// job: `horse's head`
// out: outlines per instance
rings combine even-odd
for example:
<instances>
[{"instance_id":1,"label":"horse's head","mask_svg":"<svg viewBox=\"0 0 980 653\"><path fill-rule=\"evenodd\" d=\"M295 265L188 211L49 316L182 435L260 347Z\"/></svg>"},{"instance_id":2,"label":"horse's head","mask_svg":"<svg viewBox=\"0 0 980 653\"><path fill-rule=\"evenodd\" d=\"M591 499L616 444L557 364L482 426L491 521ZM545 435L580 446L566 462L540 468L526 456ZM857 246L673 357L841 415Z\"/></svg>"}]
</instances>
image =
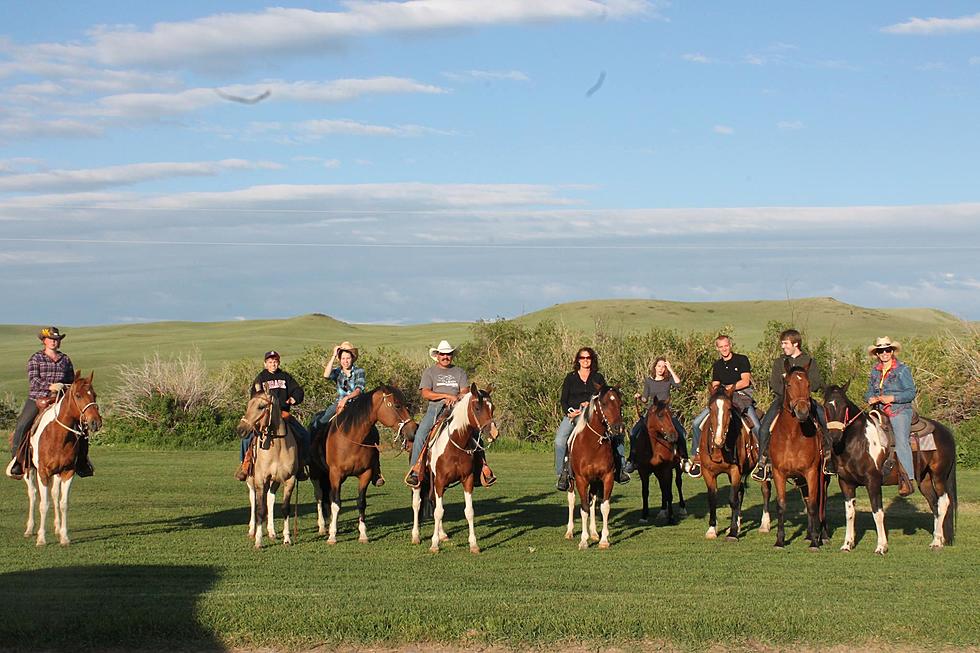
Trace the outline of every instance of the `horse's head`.
<instances>
[{"instance_id":1,"label":"horse's head","mask_svg":"<svg viewBox=\"0 0 980 653\"><path fill-rule=\"evenodd\" d=\"M852 405L846 394L850 381L843 386L831 385L824 390L824 406L827 422L827 427L831 442L837 446L851 417Z\"/></svg>"},{"instance_id":2,"label":"horse's head","mask_svg":"<svg viewBox=\"0 0 980 653\"><path fill-rule=\"evenodd\" d=\"M285 424L281 416L281 411L278 401L274 395L265 391L254 393L247 404L245 412L236 429L240 436L244 436L253 433L265 435L285 435Z\"/></svg>"},{"instance_id":3,"label":"horse's head","mask_svg":"<svg viewBox=\"0 0 980 653\"><path fill-rule=\"evenodd\" d=\"M708 404L709 412L703 428L707 427L712 435L712 441L715 447L723 446L732 416L732 403L733 389L727 389L723 386L719 386L709 396Z\"/></svg>"},{"instance_id":4,"label":"horse's head","mask_svg":"<svg viewBox=\"0 0 980 653\"><path fill-rule=\"evenodd\" d=\"M87 377L82 377L80 371L76 371L74 380L67 390L73 409L78 411L78 421L86 432L96 432L102 427L102 420L97 403L96 393L92 384L94 376L94 371Z\"/></svg>"},{"instance_id":5,"label":"horse's head","mask_svg":"<svg viewBox=\"0 0 980 653\"><path fill-rule=\"evenodd\" d=\"M805 367L791 366L788 361L784 361L785 368L783 401L786 408L802 423L810 418L810 387L808 371L813 361L809 361Z\"/></svg>"},{"instance_id":6,"label":"horse's head","mask_svg":"<svg viewBox=\"0 0 980 653\"><path fill-rule=\"evenodd\" d=\"M469 392L469 399L468 410L469 424L482 433L480 434L495 432L496 428L493 421L493 405L490 399L490 391L493 387L489 387L485 390L479 390L476 383L472 383Z\"/></svg>"},{"instance_id":7,"label":"horse's head","mask_svg":"<svg viewBox=\"0 0 980 653\"><path fill-rule=\"evenodd\" d=\"M378 418L386 427L398 429L398 435L403 439L413 439L416 433L417 425L408 410L405 399L400 390L389 383L379 386L375 391L380 398L380 404L377 411Z\"/></svg>"},{"instance_id":8,"label":"horse's head","mask_svg":"<svg viewBox=\"0 0 980 653\"><path fill-rule=\"evenodd\" d=\"M665 401L655 399L647 413L646 420L647 432L654 437L658 436L667 441L672 443L677 440L678 434L674 425L669 405L669 400Z\"/></svg>"},{"instance_id":9,"label":"horse's head","mask_svg":"<svg viewBox=\"0 0 980 653\"><path fill-rule=\"evenodd\" d=\"M601 421L605 425L608 435L617 437L622 435L625 430L622 414L623 406L622 395L618 386L605 386L598 384L594 384L597 392L589 406L594 406L593 415L598 415Z\"/></svg>"}]
</instances>

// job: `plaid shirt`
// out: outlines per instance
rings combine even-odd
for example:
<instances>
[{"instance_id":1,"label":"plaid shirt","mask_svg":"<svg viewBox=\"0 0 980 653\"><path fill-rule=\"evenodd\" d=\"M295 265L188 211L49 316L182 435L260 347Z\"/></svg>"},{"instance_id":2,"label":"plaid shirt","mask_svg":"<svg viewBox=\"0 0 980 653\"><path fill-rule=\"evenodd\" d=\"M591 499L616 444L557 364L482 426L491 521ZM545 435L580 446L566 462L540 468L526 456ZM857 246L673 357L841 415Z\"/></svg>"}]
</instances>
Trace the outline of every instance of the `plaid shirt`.
<instances>
[{"instance_id":1,"label":"plaid shirt","mask_svg":"<svg viewBox=\"0 0 980 653\"><path fill-rule=\"evenodd\" d=\"M328 378L337 384L338 400L350 394L356 389L360 389L362 393L366 391L366 374L364 369L359 367L353 366L349 375L345 374L340 367L334 368L330 371Z\"/></svg>"},{"instance_id":2,"label":"plaid shirt","mask_svg":"<svg viewBox=\"0 0 980 653\"><path fill-rule=\"evenodd\" d=\"M61 383L70 384L74 379L74 370L73 365L68 355L60 352L57 360L53 361L41 350L32 355L28 361L27 366L29 385L29 398L34 400L49 396L49 385L53 383Z\"/></svg>"}]
</instances>

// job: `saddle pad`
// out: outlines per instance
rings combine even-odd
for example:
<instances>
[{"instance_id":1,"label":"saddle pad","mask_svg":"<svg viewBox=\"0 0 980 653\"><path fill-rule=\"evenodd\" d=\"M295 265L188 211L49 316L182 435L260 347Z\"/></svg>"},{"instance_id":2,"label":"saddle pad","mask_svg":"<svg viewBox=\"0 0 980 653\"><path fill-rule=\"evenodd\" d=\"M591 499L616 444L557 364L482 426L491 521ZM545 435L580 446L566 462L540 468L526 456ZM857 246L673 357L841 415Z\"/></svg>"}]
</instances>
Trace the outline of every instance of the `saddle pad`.
<instances>
[{"instance_id":1,"label":"saddle pad","mask_svg":"<svg viewBox=\"0 0 980 653\"><path fill-rule=\"evenodd\" d=\"M59 413L62 400L59 400L48 408L40 415L35 424L35 428L31 435L30 441L31 445L31 453L32 463L35 468L39 466L38 453L39 448L38 445L40 436L49 424L53 423Z\"/></svg>"},{"instance_id":2,"label":"saddle pad","mask_svg":"<svg viewBox=\"0 0 980 653\"><path fill-rule=\"evenodd\" d=\"M936 451L937 449L933 433L931 432L918 437L914 435L910 435L910 444L913 451Z\"/></svg>"}]
</instances>

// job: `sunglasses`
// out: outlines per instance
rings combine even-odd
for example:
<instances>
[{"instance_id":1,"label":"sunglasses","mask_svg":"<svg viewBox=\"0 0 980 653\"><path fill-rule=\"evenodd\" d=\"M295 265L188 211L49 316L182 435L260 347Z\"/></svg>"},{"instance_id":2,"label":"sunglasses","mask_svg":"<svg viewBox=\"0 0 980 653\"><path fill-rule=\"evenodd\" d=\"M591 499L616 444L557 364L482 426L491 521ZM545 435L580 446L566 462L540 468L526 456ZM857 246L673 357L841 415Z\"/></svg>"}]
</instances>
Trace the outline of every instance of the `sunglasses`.
<instances>
[{"instance_id":1,"label":"sunglasses","mask_svg":"<svg viewBox=\"0 0 980 653\"><path fill-rule=\"evenodd\" d=\"M886 353L890 353L894 351L894 348L890 347L885 347L883 348L874 349L876 354Z\"/></svg>"},{"instance_id":2,"label":"sunglasses","mask_svg":"<svg viewBox=\"0 0 980 653\"><path fill-rule=\"evenodd\" d=\"M593 358L590 356L580 356L579 355L578 360L590 360Z\"/></svg>"},{"instance_id":3,"label":"sunglasses","mask_svg":"<svg viewBox=\"0 0 980 653\"><path fill-rule=\"evenodd\" d=\"M441 353L441 351L438 355L438 356L443 357L449 357L449 358L453 357L454 354L452 353Z\"/></svg>"}]
</instances>

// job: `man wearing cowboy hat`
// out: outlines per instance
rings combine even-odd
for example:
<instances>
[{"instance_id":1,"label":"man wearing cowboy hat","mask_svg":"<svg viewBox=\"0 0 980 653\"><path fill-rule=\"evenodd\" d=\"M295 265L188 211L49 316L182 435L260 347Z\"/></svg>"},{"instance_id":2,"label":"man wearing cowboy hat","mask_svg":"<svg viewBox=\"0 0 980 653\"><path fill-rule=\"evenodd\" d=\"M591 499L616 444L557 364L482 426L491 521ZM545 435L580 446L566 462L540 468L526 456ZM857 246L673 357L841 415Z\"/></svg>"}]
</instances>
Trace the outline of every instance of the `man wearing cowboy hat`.
<instances>
[{"instance_id":1,"label":"man wearing cowboy hat","mask_svg":"<svg viewBox=\"0 0 980 653\"><path fill-rule=\"evenodd\" d=\"M29 385L29 394L16 424L11 445L12 460L5 471L10 478L20 479L25 471L15 456L26 434L39 412L39 403L48 398L51 393L57 393L74 380L74 370L72 362L68 355L60 351L60 345L65 336L54 326L41 329L37 335L43 344L43 349L33 354L28 361L27 366ZM87 444L83 444L79 451L79 459L76 463L76 474L80 476L91 476L94 471L87 455Z\"/></svg>"},{"instance_id":2,"label":"man wearing cowboy hat","mask_svg":"<svg viewBox=\"0 0 980 653\"><path fill-rule=\"evenodd\" d=\"M869 405L883 411L889 418L894 432L896 455L905 473L905 478L899 477L899 496L909 496L914 490L914 485L911 481L915 476L910 440L910 430L913 413L912 403L917 393L917 389L908 367L897 359L895 354L901 350L901 344L885 336L876 339L875 343L867 348L869 356L877 360L871 371L867 391L864 398ZM883 473L887 473L884 468L890 465L890 458L883 467Z\"/></svg>"}]
</instances>

